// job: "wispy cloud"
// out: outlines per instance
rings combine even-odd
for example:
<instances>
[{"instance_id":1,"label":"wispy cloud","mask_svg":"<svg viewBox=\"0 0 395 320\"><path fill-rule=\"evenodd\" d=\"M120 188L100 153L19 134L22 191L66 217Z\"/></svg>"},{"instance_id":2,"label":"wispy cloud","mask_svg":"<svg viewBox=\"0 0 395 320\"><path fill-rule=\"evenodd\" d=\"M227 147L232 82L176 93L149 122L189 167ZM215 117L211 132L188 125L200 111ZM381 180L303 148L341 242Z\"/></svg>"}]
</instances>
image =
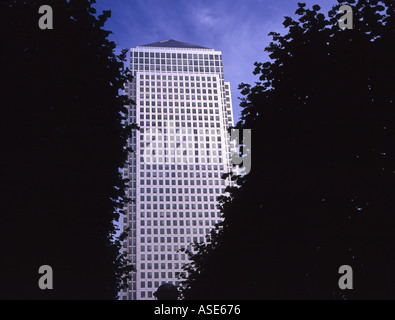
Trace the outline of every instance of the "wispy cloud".
<instances>
[{"instance_id":1,"label":"wispy cloud","mask_svg":"<svg viewBox=\"0 0 395 320\"><path fill-rule=\"evenodd\" d=\"M215 14L208 8L200 7L195 10L194 13L196 17L197 21L199 21L203 26L211 28L217 26L220 20L217 16L216 18Z\"/></svg>"}]
</instances>

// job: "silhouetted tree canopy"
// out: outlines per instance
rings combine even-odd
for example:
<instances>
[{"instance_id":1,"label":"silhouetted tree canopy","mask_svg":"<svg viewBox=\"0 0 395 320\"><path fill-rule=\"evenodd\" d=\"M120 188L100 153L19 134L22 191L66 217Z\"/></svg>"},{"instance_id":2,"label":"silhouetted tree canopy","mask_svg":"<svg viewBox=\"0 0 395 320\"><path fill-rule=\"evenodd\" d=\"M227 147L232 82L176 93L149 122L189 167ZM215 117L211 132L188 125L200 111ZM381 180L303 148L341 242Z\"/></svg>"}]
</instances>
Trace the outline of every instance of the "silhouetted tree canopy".
<instances>
[{"instance_id":1,"label":"silhouetted tree canopy","mask_svg":"<svg viewBox=\"0 0 395 320\"><path fill-rule=\"evenodd\" d=\"M394 16L395 2L390 0L378 1L340 1L325 17L317 4L310 9L299 2L296 13L300 19L284 18L287 34L270 33L274 40L266 49L272 61L255 64L255 73L260 79L254 86L242 83L242 117L237 128L252 129L252 172L236 180L240 187L229 188L231 196L220 201L224 221L212 234L207 244L196 245L196 254L191 253L192 263L185 268L189 273L183 284L184 299L395 299L395 184L395 156L394 61ZM340 30L338 23L338 6L349 3L353 9L353 30ZM338 284L340 277L339 268L344 265L352 266L354 273L354 290L340 291Z\"/></svg>"},{"instance_id":2,"label":"silhouetted tree canopy","mask_svg":"<svg viewBox=\"0 0 395 320\"><path fill-rule=\"evenodd\" d=\"M110 32L103 29L105 23L111 14L108 10L97 16L93 0L20 1L2 0L0 4L2 39L2 49L0 53L2 82L0 95L1 99L3 139L2 148L1 204L0 299L114 299L131 270L127 260L119 252L121 240L117 236L117 228L114 222L118 220L122 208L128 200L124 196L125 182L118 170L126 160L127 152L124 147L131 128L122 124L126 110L125 105L132 102L119 93L126 81L130 79L129 70L124 68L126 50L119 55L115 55L115 43L108 39ZM53 267L53 290L41 291L38 286L39 268L42 264ZM40 5L50 5L53 10L53 30L40 30L38 23L42 15L37 12Z\"/></svg>"}]
</instances>

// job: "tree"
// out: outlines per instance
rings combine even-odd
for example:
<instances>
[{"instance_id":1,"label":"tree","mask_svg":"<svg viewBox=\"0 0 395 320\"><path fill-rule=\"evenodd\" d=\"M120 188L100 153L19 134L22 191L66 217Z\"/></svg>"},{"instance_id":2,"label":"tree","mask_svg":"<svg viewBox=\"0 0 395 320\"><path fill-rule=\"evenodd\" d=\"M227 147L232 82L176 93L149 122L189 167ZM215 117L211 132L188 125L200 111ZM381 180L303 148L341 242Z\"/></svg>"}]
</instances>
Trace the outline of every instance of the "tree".
<instances>
[{"instance_id":1,"label":"tree","mask_svg":"<svg viewBox=\"0 0 395 320\"><path fill-rule=\"evenodd\" d=\"M127 110L124 106L133 103L119 92L130 77L129 70L124 67L126 51L116 56L114 43L107 38L111 32L103 29L105 23L111 14L108 10L97 16L93 0L21 1L3 0L0 5L2 14L1 25L4 46L0 53L1 71L3 82L1 88L3 131L2 158L3 162L1 192L3 199L1 224L1 255L0 298L8 299L114 299L128 277L132 269L125 257L120 254L121 238L117 238L117 221L124 205L130 200L125 197L125 183L119 171L127 159L126 142L132 127L123 124ZM49 265L53 270L53 290L40 290L38 283L40 276L38 272L41 265ZM42 5L49 5L53 10L53 29L40 29L38 22L40 18L39 9Z\"/></svg>"},{"instance_id":2,"label":"tree","mask_svg":"<svg viewBox=\"0 0 395 320\"><path fill-rule=\"evenodd\" d=\"M285 36L272 32L273 41L266 49L272 61L255 64L254 74L260 77L254 86L241 84L243 114L237 128L252 129L252 170L249 175L236 178L237 186L228 189L230 196L222 198L220 205L224 220L211 235L206 244L195 244L195 252L190 252L191 263L185 268L189 275L183 281L182 293L185 299L386 299L395 297L393 272L395 265L394 172L394 129L395 111L393 107L394 40L394 1L348 1L353 9L354 25L352 30L341 30L337 22L341 15L337 9L347 2L340 0L325 17L317 4L310 9L300 2L296 14L300 16L298 21L286 16L283 25L289 30ZM337 284L340 278L339 268L344 265L352 266L354 273L354 290L342 291Z\"/></svg>"}]
</instances>

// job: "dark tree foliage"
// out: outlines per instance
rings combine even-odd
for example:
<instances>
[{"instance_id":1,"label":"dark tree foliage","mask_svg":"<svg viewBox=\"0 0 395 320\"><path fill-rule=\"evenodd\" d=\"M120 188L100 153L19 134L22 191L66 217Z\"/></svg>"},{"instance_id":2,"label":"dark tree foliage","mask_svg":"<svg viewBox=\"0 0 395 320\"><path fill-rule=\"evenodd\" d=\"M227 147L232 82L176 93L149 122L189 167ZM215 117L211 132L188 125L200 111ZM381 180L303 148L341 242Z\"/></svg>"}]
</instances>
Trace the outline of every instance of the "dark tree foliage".
<instances>
[{"instance_id":1,"label":"dark tree foliage","mask_svg":"<svg viewBox=\"0 0 395 320\"><path fill-rule=\"evenodd\" d=\"M121 124L126 112L125 105L132 102L118 92L129 78L129 70L124 68L126 52L116 56L114 42L108 40L109 32L102 28L111 14L108 10L97 16L93 0L20 1L16 0L2 0L0 4L2 39L2 48L0 52L2 84L0 97L1 101L2 138L1 155L2 160L1 191L0 299L114 299L132 269L125 257L119 253L121 240L117 235L117 228L115 224L127 200L124 196L125 183L118 170L126 162L127 151L125 147L131 128ZM54 21L53 30L40 30L38 23L40 16L37 9L42 5L50 5L53 10ZM37 285L41 275L37 272L42 264L53 267L53 290L41 291Z\"/></svg>"},{"instance_id":2,"label":"dark tree foliage","mask_svg":"<svg viewBox=\"0 0 395 320\"><path fill-rule=\"evenodd\" d=\"M261 80L254 85L242 84L242 118L236 127L252 129L252 172L236 180L240 188L230 188L231 197L221 199L220 206L225 220L213 234L207 244L196 245L197 253L191 254L192 262L186 269L189 273L183 284L182 294L186 299L395 299L395 180L395 110L393 105L394 93L394 1L340 1L325 17L317 5L310 10L303 4L298 4L298 22L286 16L284 26L289 29L286 35L271 33L274 41L265 49L270 53L271 62L256 63L255 73ZM341 31L338 24L338 6L350 3L354 13L354 29ZM344 265L352 266L354 273L354 290L343 291L339 289L339 268Z\"/></svg>"}]
</instances>

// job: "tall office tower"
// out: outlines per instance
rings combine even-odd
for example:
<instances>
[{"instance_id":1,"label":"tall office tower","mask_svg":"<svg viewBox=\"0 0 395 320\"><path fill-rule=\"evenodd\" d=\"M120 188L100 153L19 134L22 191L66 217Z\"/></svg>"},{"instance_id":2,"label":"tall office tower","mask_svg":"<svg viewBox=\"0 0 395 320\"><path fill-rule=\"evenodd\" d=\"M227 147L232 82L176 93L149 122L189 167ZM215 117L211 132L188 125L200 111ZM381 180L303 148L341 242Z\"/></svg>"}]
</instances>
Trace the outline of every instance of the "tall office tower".
<instances>
[{"instance_id":1,"label":"tall office tower","mask_svg":"<svg viewBox=\"0 0 395 320\"><path fill-rule=\"evenodd\" d=\"M221 51L171 40L131 48L130 65L135 80L127 84L125 91L136 104L129 107L129 122L139 124L140 131L135 130L128 144L135 152L129 155L128 166L124 171L123 176L130 179L129 197L136 200L125 209L127 213L122 219L123 230L130 227L129 236L125 241L123 249L137 270L134 274L128 289L121 292L120 299L143 300L154 300L153 294L162 283L172 283L177 285L182 268L188 261L188 257L178 250L191 247L191 243L206 241L205 237L219 220L221 215L217 206L217 197L224 194L226 186L231 182L221 179L222 174L231 171L230 140L227 128L233 125L232 107L229 83L224 81Z\"/></svg>"}]
</instances>

